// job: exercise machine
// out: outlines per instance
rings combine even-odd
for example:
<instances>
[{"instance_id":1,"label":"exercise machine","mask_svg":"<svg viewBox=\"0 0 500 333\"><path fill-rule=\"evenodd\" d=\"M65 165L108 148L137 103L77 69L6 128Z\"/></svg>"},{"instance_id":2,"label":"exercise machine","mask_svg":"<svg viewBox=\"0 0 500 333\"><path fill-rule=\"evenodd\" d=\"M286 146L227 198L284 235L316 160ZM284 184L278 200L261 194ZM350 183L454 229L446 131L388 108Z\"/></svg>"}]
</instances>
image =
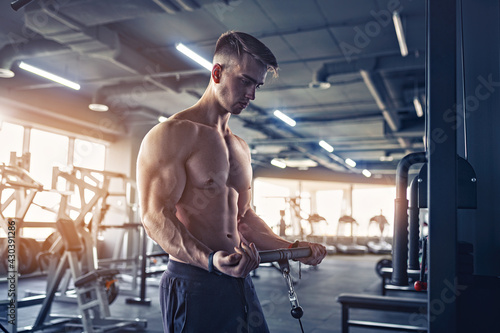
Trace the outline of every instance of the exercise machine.
<instances>
[{"instance_id":1,"label":"exercise machine","mask_svg":"<svg viewBox=\"0 0 500 333\"><path fill-rule=\"evenodd\" d=\"M345 215L340 217L338 221L336 237L337 241L336 246L339 252L346 254L364 254L368 251L367 247L363 245L357 244L357 237L355 231L355 226L357 227L359 224L353 217L348 215ZM349 239L350 243L345 244L338 241L339 232L341 225L345 231L345 225L350 225L350 234Z\"/></svg>"},{"instance_id":2,"label":"exercise machine","mask_svg":"<svg viewBox=\"0 0 500 333\"><path fill-rule=\"evenodd\" d=\"M119 271L115 269L95 269L91 267L85 274L84 267L78 258L78 253L84 251L85 247L83 243L91 238L86 230L81 225L79 230L72 220L58 220L57 227L64 245L64 252L61 258L57 258L57 265L53 278L48 282L47 293L43 301L41 309L33 325L21 328L16 332L34 332L58 325L63 325L67 327L82 327L88 333L109 331L125 327L133 327L139 329L145 328L147 324L145 320L135 319L111 318L109 306L109 296L106 289L109 289ZM71 272L75 288L79 315L75 316L63 315L51 315L51 305L55 298L56 292L68 266Z\"/></svg>"},{"instance_id":3,"label":"exercise machine","mask_svg":"<svg viewBox=\"0 0 500 333\"><path fill-rule=\"evenodd\" d=\"M370 219L368 229L373 223L379 227L380 234L380 238L377 242L373 241L368 241L367 245L369 252L377 254L390 254L392 250L392 245L386 241L384 233L385 229L389 224L386 217L382 214L382 210L380 215L375 216Z\"/></svg>"}]
</instances>

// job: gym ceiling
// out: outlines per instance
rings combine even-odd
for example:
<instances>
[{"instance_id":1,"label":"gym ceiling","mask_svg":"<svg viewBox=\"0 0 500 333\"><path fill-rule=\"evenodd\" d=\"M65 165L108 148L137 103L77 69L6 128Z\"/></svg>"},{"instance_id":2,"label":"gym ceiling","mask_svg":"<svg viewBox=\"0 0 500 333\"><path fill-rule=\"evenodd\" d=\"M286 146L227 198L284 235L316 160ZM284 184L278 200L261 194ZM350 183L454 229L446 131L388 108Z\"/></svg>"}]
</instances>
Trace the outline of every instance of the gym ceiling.
<instances>
[{"instance_id":1,"label":"gym ceiling","mask_svg":"<svg viewBox=\"0 0 500 333\"><path fill-rule=\"evenodd\" d=\"M425 1L365 0L114 0L33 0L15 12L5 0L0 2L0 66L5 77L10 69L16 76L0 79L0 98L5 118L20 117L53 124L74 123L87 130L79 130L101 140L110 140L133 134L138 127L153 127L161 116L167 117L195 103L204 91L209 79L209 71L186 57L175 48L178 43L184 44L210 61L219 34L229 30L245 31L261 39L275 54L280 65L279 78L275 79L270 76L246 111L230 120L231 129L250 145L255 174L301 175L304 179L336 175L365 179L361 173L364 169L371 171L371 181L392 179L399 161L405 154L424 150L424 117L416 115L416 99L424 106ZM82 88L76 91L36 76L19 68L21 61L79 83ZM408 55L402 56L393 18L394 11L400 16L408 51ZM274 110L279 110L297 122L292 128L274 116ZM96 101L108 105L108 112L90 111L88 105ZM274 158L286 163L287 169L279 169L270 163ZM335 149L329 153L318 144L322 139ZM355 168L345 163L348 158L356 162Z\"/></svg>"}]
</instances>

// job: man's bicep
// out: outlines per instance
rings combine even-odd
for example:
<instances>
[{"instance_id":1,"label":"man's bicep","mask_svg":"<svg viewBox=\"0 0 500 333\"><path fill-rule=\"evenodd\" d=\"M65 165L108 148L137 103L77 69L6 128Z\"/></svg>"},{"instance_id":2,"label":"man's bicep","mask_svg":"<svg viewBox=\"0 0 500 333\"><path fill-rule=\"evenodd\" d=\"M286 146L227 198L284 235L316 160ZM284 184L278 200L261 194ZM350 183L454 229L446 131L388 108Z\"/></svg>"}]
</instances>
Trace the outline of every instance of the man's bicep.
<instances>
[{"instance_id":1,"label":"man's bicep","mask_svg":"<svg viewBox=\"0 0 500 333\"><path fill-rule=\"evenodd\" d=\"M176 204L179 200L183 193L186 181L186 175L182 163L177 160L175 156L167 157L164 151L145 150L140 156L138 162L138 183L141 202L141 208L143 215L152 214L165 213L165 208L173 213Z\"/></svg>"},{"instance_id":2,"label":"man's bicep","mask_svg":"<svg viewBox=\"0 0 500 333\"><path fill-rule=\"evenodd\" d=\"M141 202L145 209L145 212L152 210L158 211L166 208L172 211L182 195L185 185L186 176L185 175L185 171L181 168L177 168L169 163L170 164L157 168L146 168L143 172L148 174L144 174L143 181L141 188L144 198Z\"/></svg>"}]
</instances>

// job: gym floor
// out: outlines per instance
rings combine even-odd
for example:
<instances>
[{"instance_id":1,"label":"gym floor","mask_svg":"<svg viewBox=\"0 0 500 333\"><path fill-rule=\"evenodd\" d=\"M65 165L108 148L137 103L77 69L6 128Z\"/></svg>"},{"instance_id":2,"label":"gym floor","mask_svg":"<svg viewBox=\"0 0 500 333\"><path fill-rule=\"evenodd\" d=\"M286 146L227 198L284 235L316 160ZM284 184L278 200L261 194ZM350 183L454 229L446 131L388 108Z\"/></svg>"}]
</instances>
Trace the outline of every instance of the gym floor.
<instances>
[{"instance_id":1,"label":"gym floor","mask_svg":"<svg viewBox=\"0 0 500 333\"><path fill-rule=\"evenodd\" d=\"M364 255L346 255L337 254L328 256L318 268L302 265L301 278L295 286L300 304L304 310L302 321L304 332L315 333L331 333L341 332L341 307L336 301L337 296L342 293L359 293L380 295L381 281L375 271L375 264L385 256L368 254ZM272 333L282 333L301 332L299 322L291 316L286 284L279 271L272 267L259 267L253 279L270 328ZM133 295L121 291L118 297L111 306L111 316L130 319L135 318L147 320L146 332L162 333L161 316L158 299L158 278L148 279L146 297L152 301L150 305L136 305L126 304L125 300ZM380 321L403 324L409 324L409 315L403 314L364 310L351 310L352 319ZM20 279L19 292L21 297L24 291L29 290L41 292L45 289L45 278ZM41 306L32 306L19 309L18 317L19 327L31 325ZM53 305L52 313L76 315L76 304L56 301ZM356 327L349 329L351 333L385 332L382 330L374 330ZM406 292L399 292L400 296L411 297L424 297L426 295ZM294 279L298 279L298 263L292 263L292 271ZM44 332L74 332L79 331L59 328L52 330L45 330ZM6 284L2 282L0 293L6 296ZM392 291L390 295L397 296L398 292Z\"/></svg>"}]
</instances>

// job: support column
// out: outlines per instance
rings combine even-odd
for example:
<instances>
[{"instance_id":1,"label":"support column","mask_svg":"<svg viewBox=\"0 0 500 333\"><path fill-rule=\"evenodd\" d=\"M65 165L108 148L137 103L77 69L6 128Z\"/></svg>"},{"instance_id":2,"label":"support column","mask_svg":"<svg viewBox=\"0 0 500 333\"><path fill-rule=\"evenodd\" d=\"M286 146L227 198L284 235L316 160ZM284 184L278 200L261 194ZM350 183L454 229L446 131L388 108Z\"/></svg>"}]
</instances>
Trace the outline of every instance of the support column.
<instances>
[{"instance_id":1,"label":"support column","mask_svg":"<svg viewBox=\"0 0 500 333\"><path fill-rule=\"evenodd\" d=\"M429 227L429 278L428 307L429 333L452 332L457 332L457 309L455 299L448 297L443 299L443 295L453 295L456 289L457 225L456 192L457 194L456 137L456 14L457 7L456 0L443 0L437 1L427 0L427 14L426 91L428 110L428 161Z\"/></svg>"}]
</instances>

